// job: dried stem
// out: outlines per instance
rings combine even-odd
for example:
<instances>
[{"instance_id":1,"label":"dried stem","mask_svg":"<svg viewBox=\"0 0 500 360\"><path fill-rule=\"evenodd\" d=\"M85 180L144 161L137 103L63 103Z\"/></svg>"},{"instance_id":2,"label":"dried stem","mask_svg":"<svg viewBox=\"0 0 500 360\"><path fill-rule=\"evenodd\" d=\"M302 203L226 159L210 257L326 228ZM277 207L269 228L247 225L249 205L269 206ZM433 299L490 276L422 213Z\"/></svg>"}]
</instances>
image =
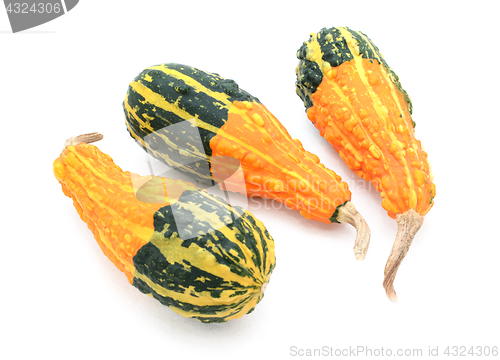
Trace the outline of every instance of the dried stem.
<instances>
[{"instance_id":1,"label":"dried stem","mask_svg":"<svg viewBox=\"0 0 500 360\"><path fill-rule=\"evenodd\" d=\"M415 235L423 223L424 217L419 215L415 210L411 209L402 214L398 214L396 218L398 225L398 230L394 244L386 264L385 268L383 285L387 295L393 302L397 302L397 296L393 284L398 269L409 249Z\"/></svg>"},{"instance_id":2,"label":"dried stem","mask_svg":"<svg viewBox=\"0 0 500 360\"><path fill-rule=\"evenodd\" d=\"M349 201L339 208L339 212L337 217L337 221L344 223L348 223L355 228L357 233L354 248L354 253L357 260L362 260L365 258L369 245L371 233L367 223L366 222L350 201Z\"/></svg>"},{"instance_id":3,"label":"dried stem","mask_svg":"<svg viewBox=\"0 0 500 360\"><path fill-rule=\"evenodd\" d=\"M87 144L101 140L104 136L99 133L95 132L94 133L84 134L67 139L64 146L67 147L65 146L75 145L82 142Z\"/></svg>"}]
</instances>

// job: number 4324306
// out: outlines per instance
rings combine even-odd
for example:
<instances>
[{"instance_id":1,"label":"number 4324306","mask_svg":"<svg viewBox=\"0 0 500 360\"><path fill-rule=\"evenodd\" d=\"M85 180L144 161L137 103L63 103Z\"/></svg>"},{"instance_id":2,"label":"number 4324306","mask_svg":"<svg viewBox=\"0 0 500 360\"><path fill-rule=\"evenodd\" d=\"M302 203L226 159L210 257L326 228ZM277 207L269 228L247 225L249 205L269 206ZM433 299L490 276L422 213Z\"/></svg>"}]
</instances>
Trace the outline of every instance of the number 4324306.
<instances>
[{"instance_id":1,"label":"number 4324306","mask_svg":"<svg viewBox=\"0 0 500 360\"><path fill-rule=\"evenodd\" d=\"M8 3L6 9L8 13L22 14L37 13L54 13L58 14L63 10L60 3L54 3L56 4L39 2L39 3L28 4L29 3Z\"/></svg>"},{"instance_id":2,"label":"number 4324306","mask_svg":"<svg viewBox=\"0 0 500 360\"><path fill-rule=\"evenodd\" d=\"M497 346L489 347L491 346L472 346L468 347L464 346L449 346L444 350L444 354L448 356L498 356L499 352Z\"/></svg>"}]
</instances>

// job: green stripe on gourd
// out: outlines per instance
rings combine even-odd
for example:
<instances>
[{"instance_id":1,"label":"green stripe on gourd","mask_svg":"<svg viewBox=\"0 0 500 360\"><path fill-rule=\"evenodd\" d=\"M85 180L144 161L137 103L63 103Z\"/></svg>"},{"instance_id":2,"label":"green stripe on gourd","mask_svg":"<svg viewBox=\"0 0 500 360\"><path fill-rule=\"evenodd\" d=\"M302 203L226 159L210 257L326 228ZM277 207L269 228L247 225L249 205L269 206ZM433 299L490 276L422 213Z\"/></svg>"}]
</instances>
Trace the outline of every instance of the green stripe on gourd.
<instances>
[{"instance_id":1,"label":"green stripe on gourd","mask_svg":"<svg viewBox=\"0 0 500 360\"><path fill-rule=\"evenodd\" d=\"M133 259L135 270L133 285L143 292L152 296L182 315L196 318L204 322L219 322L249 311L263 298L262 286L266 284L275 265L274 242L262 223L239 207L233 207L222 200L199 192L185 191L176 203L162 208L154 215L155 232L149 243L140 248Z\"/></svg>"},{"instance_id":2,"label":"green stripe on gourd","mask_svg":"<svg viewBox=\"0 0 500 360\"><path fill-rule=\"evenodd\" d=\"M399 78L386 62L379 50L365 34L359 31L355 31L345 27L333 27L328 29L324 28L317 33L311 34L309 40L305 41L297 53L297 57L300 61L296 69L297 77L297 93L302 99L306 106L306 110L313 105L312 101L310 97L316 90L323 79L324 73L325 63L332 67L337 67L346 62L353 60L355 56L361 55L362 58L374 60L385 67L393 82L402 93L408 105L410 115L412 112L412 106L410 98L399 82ZM357 43L353 50L351 50L344 35L342 34L341 29L349 32Z\"/></svg>"},{"instance_id":3,"label":"green stripe on gourd","mask_svg":"<svg viewBox=\"0 0 500 360\"><path fill-rule=\"evenodd\" d=\"M229 110L234 100L259 102L257 98L240 89L233 80L224 79L217 75L179 64L162 64L145 69L131 82L123 105L128 131L150 154L203 183L213 184L210 172L210 158L212 151L209 145L211 139L226 122ZM182 123L190 120L192 126L182 127L182 136L179 136L179 128L169 131L168 126Z\"/></svg>"}]
</instances>

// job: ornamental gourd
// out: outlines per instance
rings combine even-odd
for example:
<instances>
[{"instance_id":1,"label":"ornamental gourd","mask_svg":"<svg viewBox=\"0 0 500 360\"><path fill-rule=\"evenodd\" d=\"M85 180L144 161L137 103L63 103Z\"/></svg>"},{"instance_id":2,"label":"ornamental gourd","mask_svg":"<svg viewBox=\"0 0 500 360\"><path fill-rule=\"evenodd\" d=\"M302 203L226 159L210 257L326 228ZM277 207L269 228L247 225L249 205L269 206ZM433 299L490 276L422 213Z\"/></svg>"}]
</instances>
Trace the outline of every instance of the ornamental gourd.
<instances>
[{"instance_id":1,"label":"ornamental gourd","mask_svg":"<svg viewBox=\"0 0 500 360\"><path fill-rule=\"evenodd\" d=\"M350 202L351 194L346 183L336 174L321 164L317 156L305 150L299 140L292 138L284 127L258 99L241 89L235 81L188 66L170 63L150 67L142 71L130 84L123 104L127 128L131 136L152 156L201 182L206 182L210 184L224 182L228 189L249 196L257 196L276 200L293 209L299 210L304 217L326 223L346 222L354 226L357 231L354 252L357 259L364 259L369 243L370 231L365 221ZM244 176L240 182L228 180L232 172L241 167Z\"/></svg>"},{"instance_id":2,"label":"ornamental gourd","mask_svg":"<svg viewBox=\"0 0 500 360\"><path fill-rule=\"evenodd\" d=\"M335 27L312 34L297 52L299 63L296 70L297 79L296 83L297 93L303 101L309 118L327 141L331 143L348 166L361 177L371 182L381 192L383 209L387 210L389 216L397 220L399 230L385 269L384 287L388 296L393 302L397 299L393 284L398 267L406 254L416 233L422 224L423 218L432 207L435 194L435 187L427 156L415 134L415 124L411 118L412 106L409 96L402 88L397 76L387 64L378 49L365 34L345 27Z\"/></svg>"},{"instance_id":3,"label":"ornamental gourd","mask_svg":"<svg viewBox=\"0 0 500 360\"><path fill-rule=\"evenodd\" d=\"M275 265L274 241L262 223L249 212L239 207L234 207L192 184L167 178L137 175L122 171L107 154L102 153L96 146L86 144L101 139L100 135L95 133L69 139L62 153L53 165L54 175L61 185L64 194L73 199L73 203L81 218L88 225L103 252L126 276L130 283L144 293L153 297L183 316L197 319L202 322L222 322L240 317L252 311L261 300Z\"/></svg>"}]
</instances>

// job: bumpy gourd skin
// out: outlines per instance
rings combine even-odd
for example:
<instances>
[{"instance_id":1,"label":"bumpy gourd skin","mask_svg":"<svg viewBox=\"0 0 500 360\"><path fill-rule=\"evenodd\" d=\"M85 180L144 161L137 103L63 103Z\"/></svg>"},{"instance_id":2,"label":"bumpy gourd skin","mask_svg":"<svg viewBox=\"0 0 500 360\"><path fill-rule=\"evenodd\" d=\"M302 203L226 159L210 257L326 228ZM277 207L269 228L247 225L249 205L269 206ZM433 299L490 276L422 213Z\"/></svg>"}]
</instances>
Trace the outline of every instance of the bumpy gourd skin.
<instances>
[{"instance_id":1,"label":"bumpy gourd skin","mask_svg":"<svg viewBox=\"0 0 500 360\"><path fill-rule=\"evenodd\" d=\"M350 223L356 230L354 253L358 260L364 259L369 245L370 235L369 227L350 201L351 194L346 183L336 174L320 163L318 157L304 150L299 140L293 139L282 125L258 99L240 88L235 81L185 65L170 63L145 68L130 84L123 104L127 129L131 135L149 154L200 182L213 185L217 183L231 191L239 192L249 196L257 196L276 200L293 209L297 209L304 217L326 223Z\"/></svg>"},{"instance_id":2,"label":"bumpy gourd skin","mask_svg":"<svg viewBox=\"0 0 500 360\"><path fill-rule=\"evenodd\" d=\"M292 139L285 128L257 98L244 91L232 80L188 66L177 64L163 64L144 69L130 85L123 105L128 131L151 155L200 181L222 181L240 166L239 162L225 161L223 156L240 160L244 178L244 183L232 183L230 178L227 183L228 189L248 195L274 199L300 211L304 217L327 223L337 222L336 210L352 198L346 183L335 173L320 163L317 156L305 150L297 139ZM193 119L196 126L182 136L189 141L183 141L175 134L168 134L169 126ZM193 146L199 131L204 149Z\"/></svg>"},{"instance_id":3,"label":"bumpy gourd skin","mask_svg":"<svg viewBox=\"0 0 500 360\"><path fill-rule=\"evenodd\" d=\"M194 318L203 322L222 322L240 317L252 311L261 299L275 265L274 242L262 223L241 208L232 206L192 184L177 180L149 176L143 177L121 170L110 157L91 145L79 143L66 147L53 166L54 175L61 185L64 194L73 199L73 203L83 221L87 224L105 255L125 274L130 282L142 292L151 296L181 315ZM179 234L181 225L185 235L181 238Z\"/></svg>"},{"instance_id":4,"label":"bumpy gourd skin","mask_svg":"<svg viewBox=\"0 0 500 360\"><path fill-rule=\"evenodd\" d=\"M325 29L311 36L298 51L297 56L300 60L297 70L297 92L304 102L307 109L307 116L338 152L347 165L359 176L370 181L381 193L383 199L382 205L392 218L411 209L423 216L429 211L433 204L435 190L427 156L420 143L415 137L414 123L411 117L412 105L407 93L403 90L395 73L390 69L377 48L364 34L344 27Z\"/></svg>"},{"instance_id":5,"label":"bumpy gourd skin","mask_svg":"<svg viewBox=\"0 0 500 360\"><path fill-rule=\"evenodd\" d=\"M395 302L397 299L393 284L398 269L423 221L425 215L431 209L436 192L427 156L420 142L416 139L414 130L415 124L411 117L412 105L409 96L402 88L397 76L384 60L377 47L362 33L345 27L323 29L315 34L311 34L309 40L303 43L297 54L300 61L296 69L297 79L296 83L297 91L307 109L307 116L337 151L346 164L359 176L371 182L381 193L383 207L391 218L395 218L398 224L398 232L384 271L384 287L389 298Z\"/></svg>"},{"instance_id":6,"label":"bumpy gourd skin","mask_svg":"<svg viewBox=\"0 0 500 360\"><path fill-rule=\"evenodd\" d=\"M228 188L248 195L274 199L285 203L289 208L297 210L306 218L328 223L336 220L334 216L335 210L351 198L351 194L346 183L334 172L323 165L317 156L305 150L298 139L292 139L285 128L281 124L262 104L254 102L234 102L229 111L228 120L215 137L209 142L214 156L226 156L239 159L246 181L244 185L227 183Z\"/></svg>"}]
</instances>

